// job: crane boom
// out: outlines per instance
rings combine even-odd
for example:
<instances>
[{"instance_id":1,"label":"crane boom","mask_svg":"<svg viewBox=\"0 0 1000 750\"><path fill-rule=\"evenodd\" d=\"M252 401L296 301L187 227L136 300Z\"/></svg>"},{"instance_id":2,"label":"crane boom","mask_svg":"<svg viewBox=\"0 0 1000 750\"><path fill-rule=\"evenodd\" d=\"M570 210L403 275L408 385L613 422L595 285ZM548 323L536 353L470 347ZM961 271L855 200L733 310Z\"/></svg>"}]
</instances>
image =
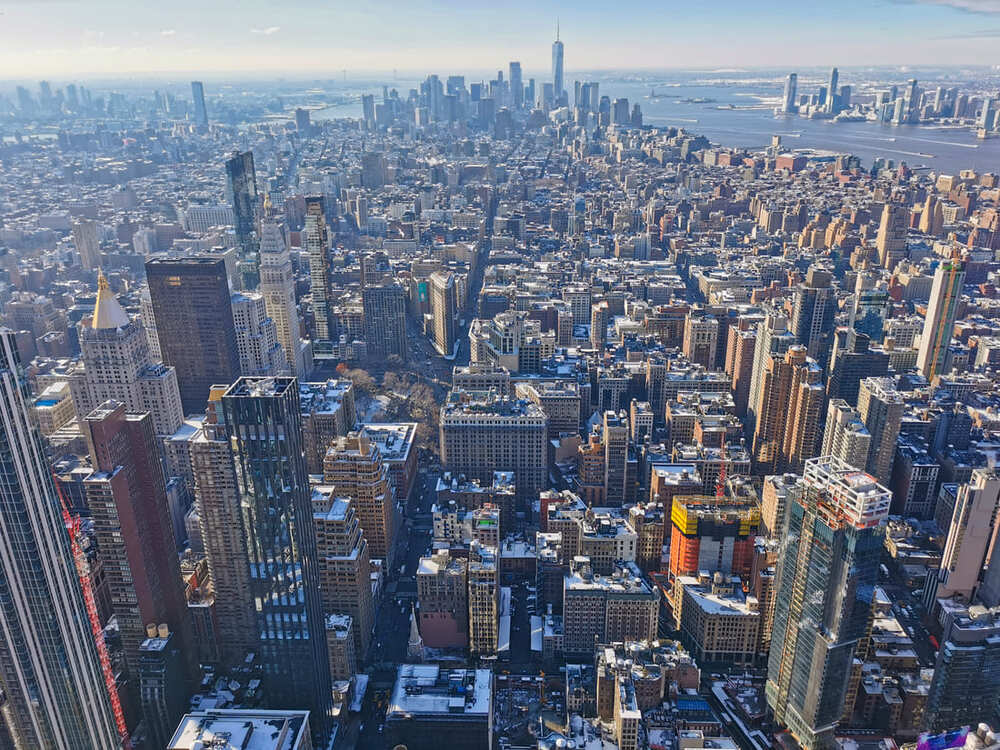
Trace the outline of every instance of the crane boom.
<instances>
[{"instance_id":1,"label":"crane boom","mask_svg":"<svg viewBox=\"0 0 1000 750\"><path fill-rule=\"evenodd\" d=\"M123 750L132 750L132 744L118 692L109 654L102 629L91 582L86 557L79 542L81 523L79 517L73 517L70 513L58 481L53 481L59 499L63 519L70 537L71 549L82 591L84 602L95 643L101 668L109 696L118 732Z\"/></svg>"}]
</instances>

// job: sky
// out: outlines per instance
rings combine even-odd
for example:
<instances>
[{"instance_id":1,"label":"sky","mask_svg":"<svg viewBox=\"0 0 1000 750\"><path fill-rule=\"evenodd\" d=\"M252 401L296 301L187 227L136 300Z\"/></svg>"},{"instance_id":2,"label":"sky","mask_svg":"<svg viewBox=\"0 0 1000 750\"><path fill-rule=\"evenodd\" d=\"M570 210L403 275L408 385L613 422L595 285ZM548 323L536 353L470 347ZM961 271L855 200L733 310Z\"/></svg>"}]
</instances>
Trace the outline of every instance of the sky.
<instances>
[{"instance_id":1,"label":"sky","mask_svg":"<svg viewBox=\"0 0 1000 750\"><path fill-rule=\"evenodd\" d=\"M417 74L498 70L511 60L521 60L526 75L548 71L557 20L565 47L565 71L770 67L999 64L1000 0L694 0L679 1L537 0L401 0L362 2L295 0L0 0L0 79L57 79L179 73L343 75L397 70Z\"/></svg>"}]
</instances>

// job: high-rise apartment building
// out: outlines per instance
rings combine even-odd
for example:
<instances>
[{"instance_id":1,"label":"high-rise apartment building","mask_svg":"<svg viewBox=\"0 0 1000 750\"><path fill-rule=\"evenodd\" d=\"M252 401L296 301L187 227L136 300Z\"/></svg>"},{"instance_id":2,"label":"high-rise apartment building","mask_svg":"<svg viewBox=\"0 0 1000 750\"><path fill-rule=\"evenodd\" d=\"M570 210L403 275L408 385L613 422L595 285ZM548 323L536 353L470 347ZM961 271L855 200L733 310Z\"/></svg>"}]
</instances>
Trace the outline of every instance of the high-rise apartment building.
<instances>
[{"instance_id":1,"label":"high-rise apartment building","mask_svg":"<svg viewBox=\"0 0 1000 750\"><path fill-rule=\"evenodd\" d=\"M364 314L365 338L370 356L383 357L394 355L405 361L408 357L408 347L406 327L406 297L403 288L395 282L388 282L377 286L365 287L362 291L362 298Z\"/></svg>"},{"instance_id":2,"label":"high-rise apartment building","mask_svg":"<svg viewBox=\"0 0 1000 750\"><path fill-rule=\"evenodd\" d=\"M993 716L1000 693L1000 612L978 605L969 606L962 603L948 601L943 603L940 619L943 628L932 681L928 692L923 724L933 732L943 732L964 725L975 725L985 716Z\"/></svg>"},{"instance_id":3,"label":"high-rise apartment building","mask_svg":"<svg viewBox=\"0 0 1000 750\"><path fill-rule=\"evenodd\" d=\"M920 342L917 365L922 374L931 382L936 375L946 375L944 367L953 332L965 276L964 264L956 260L948 260L940 263L935 271L928 307Z\"/></svg>"},{"instance_id":4,"label":"high-rise apartment building","mask_svg":"<svg viewBox=\"0 0 1000 750\"><path fill-rule=\"evenodd\" d=\"M354 507L354 501L349 498L337 495L331 487L315 487L312 496L318 555L320 585L324 614L348 614L352 618L353 652L363 661L370 645L375 611L372 593L370 560L367 543Z\"/></svg>"},{"instance_id":5,"label":"high-rise apartment building","mask_svg":"<svg viewBox=\"0 0 1000 750\"><path fill-rule=\"evenodd\" d=\"M949 526L940 567L935 571L929 571L923 599L927 612L936 612L935 600L956 597L971 603L984 585L984 574L993 568L993 560L1000 523L1000 477L990 470L975 469L970 482L959 485ZM991 605L1000 604L1000 591L994 593L987 584L984 597Z\"/></svg>"},{"instance_id":6,"label":"high-rise apartment building","mask_svg":"<svg viewBox=\"0 0 1000 750\"><path fill-rule=\"evenodd\" d=\"M806 458L814 457L819 437L820 416L825 394L821 382L822 374L816 362L807 358L805 346L792 346L780 360L775 354L771 356L763 372L753 444L754 461L759 473L770 474L800 470Z\"/></svg>"},{"instance_id":7,"label":"high-rise apartment building","mask_svg":"<svg viewBox=\"0 0 1000 750\"><path fill-rule=\"evenodd\" d=\"M240 361L225 263L221 258L195 256L175 259L154 258L146 262L146 272L164 364L175 368L183 408L186 414L203 412L212 384L233 382L240 373Z\"/></svg>"},{"instance_id":8,"label":"high-rise apartment building","mask_svg":"<svg viewBox=\"0 0 1000 750\"><path fill-rule=\"evenodd\" d=\"M820 455L834 457L860 470L866 468L871 448L872 437L858 411L841 398L829 401Z\"/></svg>"},{"instance_id":9,"label":"high-rise apartment building","mask_svg":"<svg viewBox=\"0 0 1000 750\"><path fill-rule=\"evenodd\" d=\"M831 347L837 309L837 300L835 291L832 286L832 275L830 271L813 266L807 272L806 281L795 289L791 328L798 343L806 347L808 356L818 362L821 368L825 369Z\"/></svg>"},{"instance_id":10,"label":"high-rise apartment building","mask_svg":"<svg viewBox=\"0 0 1000 750\"><path fill-rule=\"evenodd\" d=\"M849 328L838 328L834 334L834 350L832 364L826 390L828 399L843 399L850 405L856 405L861 380L867 377L882 377L888 374L890 357L885 351L871 349L869 336Z\"/></svg>"},{"instance_id":11,"label":"high-rise apartment building","mask_svg":"<svg viewBox=\"0 0 1000 750\"><path fill-rule=\"evenodd\" d=\"M892 378L865 378L860 385L858 401L858 411L872 437L869 454L865 469L881 483L886 484L890 479L904 407L902 395L897 391Z\"/></svg>"},{"instance_id":12,"label":"high-rise apartment building","mask_svg":"<svg viewBox=\"0 0 1000 750\"><path fill-rule=\"evenodd\" d=\"M327 736L332 707L332 697L319 576L317 547L310 493L303 452L297 380L287 377L238 379L221 397L226 427L235 458L237 482L242 508L242 526L250 561L250 590L259 641L256 657L264 666L264 687L272 703L278 707L309 709L313 729L320 737Z\"/></svg>"},{"instance_id":13,"label":"high-rise apartment building","mask_svg":"<svg viewBox=\"0 0 1000 750\"><path fill-rule=\"evenodd\" d=\"M628 431L628 421L624 414L606 410L603 416L603 424L602 439L604 447L604 483L605 487L604 502L610 506L622 506L629 495L627 484L628 480L627 465L629 440Z\"/></svg>"},{"instance_id":14,"label":"high-rise apartment building","mask_svg":"<svg viewBox=\"0 0 1000 750\"><path fill-rule=\"evenodd\" d=\"M798 743L807 750L835 747L833 733L844 711L845 696L856 645L867 634L891 494L871 476L829 456L806 461L803 493L793 498L787 513L784 554L779 557L775 581L775 608L765 697L779 722L786 725Z\"/></svg>"},{"instance_id":15,"label":"high-rise apartment building","mask_svg":"<svg viewBox=\"0 0 1000 750\"><path fill-rule=\"evenodd\" d=\"M194 109L194 121L199 127L204 128L208 126L208 119L204 91L204 84L200 81L192 81L191 86Z\"/></svg>"},{"instance_id":16,"label":"high-rise apartment building","mask_svg":"<svg viewBox=\"0 0 1000 750\"><path fill-rule=\"evenodd\" d=\"M745 422L748 434L753 434L758 416L758 405L760 397L760 389L765 370L772 355L782 357L796 341L794 334L789 330L789 321L785 315L774 310L768 310L764 319L757 324L756 340L753 352L753 362L747 399L747 417Z\"/></svg>"},{"instance_id":17,"label":"high-rise apartment building","mask_svg":"<svg viewBox=\"0 0 1000 750\"><path fill-rule=\"evenodd\" d=\"M5 408L0 419L0 469L4 477L0 498L0 598L4 603L0 610L0 675L6 700L3 709L3 721L16 748L107 750L120 744L83 598L69 540L43 448L29 412L29 387L11 331L0 330L0 394Z\"/></svg>"},{"instance_id":18,"label":"high-rise apartment building","mask_svg":"<svg viewBox=\"0 0 1000 750\"><path fill-rule=\"evenodd\" d=\"M149 414L128 414L121 402L107 401L81 421L94 472L83 482L110 594L112 611L117 620L125 661L133 678L137 680L141 644L146 638L146 624L165 624L175 633L186 657L194 658L194 646L177 553L178 547L169 513L159 447Z\"/></svg>"},{"instance_id":19,"label":"high-rise apartment building","mask_svg":"<svg viewBox=\"0 0 1000 750\"><path fill-rule=\"evenodd\" d=\"M212 388L202 429L191 441L189 448L195 498L200 531L207 559L215 605L216 627L223 665L239 664L249 652L257 648L257 618L252 597L250 560L241 504L241 493L221 402L222 395L229 387L223 385Z\"/></svg>"},{"instance_id":20,"label":"high-rise apartment building","mask_svg":"<svg viewBox=\"0 0 1000 750\"><path fill-rule=\"evenodd\" d=\"M260 239L260 283L258 290L264 297L267 313L275 322L278 341L282 348L290 373L299 377L307 377L309 370L309 344L300 338L301 331L296 302L294 272L289 251L281 227L273 221L261 222Z\"/></svg>"},{"instance_id":21,"label":"high-rise apartment building","mask_svg":"<svg viewBox=\"0 0 1000 750\"><path fill-rule=\"evenodd\" d=\"M308 255L310 274L310 292L314 322L314 336L317 341L330 342L334 330L331 322L329 298L329 278L328 259L329 237L323 207L323 200L321 196L306 196L305 224L302 233L302 245Z\"/></svg>"},{"instance_id":22,"label":"high-rise apartment building","mask_svg":"<svg viewBox=\"0 0 1000 750\"><path fill-rule=\"evenodd\" d=\"M175 369L155 361L149 350L149 340L140 320L127 315L112 293L106 279L101 274L98 281L98 295L90 324L79 328L83 370L74 372L70 379L70 388L78 417L82 418L107 400L121 401L128 411L134 413L148 412L152 415L155 432L160 435L170 435L182 424L184 413Z\"/></svg>"},{"instance_id":23,"label":"high-rise apartment building","mask_svg":"<svg viewBox=\"0 0 1000 750\"><path fill-rule=\"evenodd\" d=\"M400 524L400 512L389 477L388 468L384 462L377 443L357 432L351 432L345 437L339 437L329 445L323 465L324 483L331 486L336 497L350 497L358 517L363 535L367 541L369 554L375 558L386 560L386 565L390 570L394 566L397 550L397 537Z\"/></svg>"}]
</instances>

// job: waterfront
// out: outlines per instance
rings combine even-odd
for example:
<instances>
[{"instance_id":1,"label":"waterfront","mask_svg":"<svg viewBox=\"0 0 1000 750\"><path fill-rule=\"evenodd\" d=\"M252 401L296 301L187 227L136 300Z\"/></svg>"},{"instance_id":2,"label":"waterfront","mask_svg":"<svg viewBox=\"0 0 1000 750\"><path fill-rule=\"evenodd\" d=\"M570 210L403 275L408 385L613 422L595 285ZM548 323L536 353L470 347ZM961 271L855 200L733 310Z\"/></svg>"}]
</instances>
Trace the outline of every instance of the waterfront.
<instances>
[{"instance_id":1,"label":"waterfront","mask_svg":"<svg viewBox=\"0 0 1000 750\"><path fill-rule=\"evenodd\" d=\"M723 146L759 149L769 145L772 135L781 135L784 148L822 150L857 155L866 169L879 157L940 173L954 173L970 168L979 171L1000 171L1000 138L978 140L971 128L943 125L910 125L896 126L873 122L833 122L829 120L811 120L797 116L775 116L773 109L781 94L782 78L774 72L677 72L635 75L569 74L571 79L599 81L601 94L613 98L624 97L641 106L646 125L681 127ZM360 93L373 93L379 99L384 84L373 82L345 92L357 99L313 112L315 119L361 117ZM383 82L405 98L410 88L418 88L418 79L400 79ZM820 78L800 76L799 93L811 93ZM869 75L856 84L862 98L878 79Z\"/></svg>"}]
</instances>

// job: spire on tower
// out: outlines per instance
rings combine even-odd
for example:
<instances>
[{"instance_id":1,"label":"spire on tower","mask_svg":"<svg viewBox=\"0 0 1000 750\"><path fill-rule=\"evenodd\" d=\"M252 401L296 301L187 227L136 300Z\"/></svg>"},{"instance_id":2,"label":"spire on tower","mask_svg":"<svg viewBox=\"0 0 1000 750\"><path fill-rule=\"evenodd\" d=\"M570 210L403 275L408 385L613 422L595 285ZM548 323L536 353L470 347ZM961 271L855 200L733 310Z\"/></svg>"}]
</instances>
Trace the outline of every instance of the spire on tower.
<instances>
[{"instance_id":1,"label":"spire on tower","mask_svg":"<svg viewBox=\"0 0 1000 750\"><path fill-rule=\"evenodd\" d=\"M556 42L560 41L560 31L559 18L557 17L557 35Z\"/></svg>"},{"instance_id":2,"label":"spire on tower","mask_svg":"<svg viewBox=\"0 0 1000 750\"><path fill-rule=\"evenodd\" d=\"M415 610L411 603L410 631L407 649L407 657L412 662L422 662L424 657L424 646L422 638L419 632Z\"/></svg>"}]
</instances>

